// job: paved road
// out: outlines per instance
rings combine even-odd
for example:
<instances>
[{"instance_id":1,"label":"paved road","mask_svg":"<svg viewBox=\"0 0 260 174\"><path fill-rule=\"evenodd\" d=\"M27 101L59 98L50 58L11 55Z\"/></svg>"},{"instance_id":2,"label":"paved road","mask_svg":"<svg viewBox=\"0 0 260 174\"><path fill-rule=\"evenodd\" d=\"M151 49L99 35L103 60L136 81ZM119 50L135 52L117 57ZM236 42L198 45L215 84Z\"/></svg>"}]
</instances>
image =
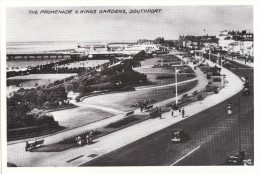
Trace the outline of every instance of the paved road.
<instances>
[{"instance_id":1,"label":"paved road","mask_svg":"<svg viewBox=\"0 0 260 174\"><path fill-rule=\"evenodd\" d=\"M241 138L241 148L246 151L248 157L254 159L254 142L253 138L254 122L254 112L253 95L243 97L240 93L221 103L194 116L153 134L118 150L83 165L86 166L150 166L173 165L219 165L223 164L226 158L227 154L233 154L237 152L239 148L239 128L240 126ZM188 142L181 144L172 144L170 141L171 131L176 128L180 128L188 132L191 138ZM253 70L234 62L230 68L230 70L241 77L248 77L252 85L253 83ZM232 116L226 114L226 109L228 102L232 103L234 111ZM239 109L240 106L241 112L240 117L238 117ZM253 85L250 90L253 91Z\"/></svg>"}]
</instances>

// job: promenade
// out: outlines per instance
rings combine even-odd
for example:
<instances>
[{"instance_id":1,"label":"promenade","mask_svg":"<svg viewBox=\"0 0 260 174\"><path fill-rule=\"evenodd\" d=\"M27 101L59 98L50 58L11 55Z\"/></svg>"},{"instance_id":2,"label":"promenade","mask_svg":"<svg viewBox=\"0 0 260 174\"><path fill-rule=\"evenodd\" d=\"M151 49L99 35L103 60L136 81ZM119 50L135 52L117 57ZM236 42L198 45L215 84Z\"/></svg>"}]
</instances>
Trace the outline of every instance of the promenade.
<instances>
[{"instance_id":1,"label":"promenade","mask_svg":"<svg viewBox=\"0 0 260 174\"><path fill-rule=\"evenodd\" d=\"M243 87L243 83L236 75L224 68L222 68L221 73L226 75L226 79L228 82L223 89L220 90L219 94L207 96L204 100L195 102L185 106L185 110L188 117L183 118L179 117L172 117L169 112L162 115L163 119L150 119L113 133L107 135L94 140L94 144L74 148L60 152L51 152L47 153L41 152L25 152L24 148L25 144L23 143L8 145L8 161L19 166L78 166L89 161L118 149L151 134L194 115L227 99L239 92ZM120 119L123 118L124 114L119 114L119 115L91 124L67 131L51 136L45 138L46 144L57 142L67 136L77 135L80 132L97 127L101 127L105 125ZM196 87L186 93L190 94L197 89L199 91L205 88L207 80L204 74L198 68L195 72L197 76L198 83ZM162 106L175 100L174 98L155 103L154 106ZM140 112L138 108L135 113Z\"/></svg>"},{"instance_id":2,"label":"promenade","mask_svg":"<svg viewBox=\"0 0 260 174\"><path fill-rule=\"evenodd\" d=\"M253 68L254 67L254 63L250 62L246 62L245 64L245 61L234 59L230 58L226 58L226 59L231 60L240 64L248 66Z\"/></svg>"}]
</instances>

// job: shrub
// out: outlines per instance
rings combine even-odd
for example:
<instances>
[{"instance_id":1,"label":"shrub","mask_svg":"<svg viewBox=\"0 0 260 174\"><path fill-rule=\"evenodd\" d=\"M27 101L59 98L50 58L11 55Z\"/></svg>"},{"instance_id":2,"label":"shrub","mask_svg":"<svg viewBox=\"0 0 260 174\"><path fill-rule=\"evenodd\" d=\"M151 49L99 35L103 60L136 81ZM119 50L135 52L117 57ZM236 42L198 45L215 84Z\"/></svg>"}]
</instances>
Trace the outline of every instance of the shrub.
<instances>
[{"instance_id":1,"label":"shrub","mask_svg":"<svg viewBox=\"0 0 260 174\"><path fill-rule=\"evenodd\" d=\"M129 117L125 118L116 122L110 124L105 127L107 128L118 128L127 124L131 122L133 122L139 120L137 117Z\"/></svg>"},{"instance_id":2,"label":"shrub","mask_svg":"<svg viewBox=\"0 0 260 174\"><path fill-rule=\"evenodd\" d=\"M220 78L213 78L213 82L221 82L223 80Z\"/></svg>"},{"instance_id":3,"label":"shrub","mask_svg":"<svg viewBox=\"0 0 260 174\"><path fill-rule=\"evenodd\" d=\"M197 98L199 99L197 100L203 100L202 94L199 94Z\"/></svg>"}]
</instances>

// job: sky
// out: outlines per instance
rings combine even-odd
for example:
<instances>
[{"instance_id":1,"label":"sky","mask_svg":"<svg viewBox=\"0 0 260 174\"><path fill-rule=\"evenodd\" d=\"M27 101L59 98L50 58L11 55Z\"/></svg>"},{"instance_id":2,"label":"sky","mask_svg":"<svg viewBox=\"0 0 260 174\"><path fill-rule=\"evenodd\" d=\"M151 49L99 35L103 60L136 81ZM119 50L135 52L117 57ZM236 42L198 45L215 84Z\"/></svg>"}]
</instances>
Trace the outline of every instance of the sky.
<instances>
[{"instance_id":1,"label":"sky","mask_svg":"<svg viewBox=\"0 0 260 174\"><path fill-rule=\"evenodd\" d=\"M177 39L179 35L201 35L205 34L214 35L218 35L220 30L249 30L253 31L253 6L148 6L144 7L140 6L127 7L52 7L30 7L8 8L6 20L7 34L7 42L49 41L104 41L109 42L114 41L119 42L136 41L139 39L154 39L158 37L163 37L168 40L173 39ZM72 14L33 14L29 14L29 10L37 10L38 13L42 10L73 10ZM129 9L161 9L160 13L140 13L130 14ZM110 14L98 13L101 10L106 10L109 9L122 9L126 10L127 14L122 13ZM74 14L75 10L97 10L96 14Z\"/></svg>"}]
</instances>

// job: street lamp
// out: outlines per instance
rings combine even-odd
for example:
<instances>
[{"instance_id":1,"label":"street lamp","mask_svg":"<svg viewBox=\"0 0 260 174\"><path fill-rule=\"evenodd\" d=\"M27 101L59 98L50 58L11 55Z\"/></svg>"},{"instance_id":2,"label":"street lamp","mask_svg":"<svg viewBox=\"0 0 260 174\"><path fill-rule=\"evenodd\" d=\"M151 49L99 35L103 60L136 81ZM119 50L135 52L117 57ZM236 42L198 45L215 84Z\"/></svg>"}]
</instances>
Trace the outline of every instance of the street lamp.
<instances>
[{"instance_id":1,"label":"street lamp","mask_svg":"<svg viewBox=\"0 0 260 174\"><path fill-rule=\"evenodd\" d=\"M176 101L175 102L177 107L178 103L178 89L177 88L178 84L176 83L178 83L177 78L177 73L180 71L175 68L175 87L176 91L175 89L176 94L175 99L176 97Z\"/></svg>"},{"instance_id":2,"label":"street lamp","mask_svg":"<svg viewBox=\"0 0 260 174\"><path fill-rule=\"evenodd\" d=\"M222 74L222 79L221 77L222 81L221 79L222 85L223 88L224 84L224 74Z\"/></svg>"},{"instance_id":3,"label":"street lamp","mask_svg":"<svg viewBox=\"0 0 260 174\"><path fill-rule=\"evenodd\" d=\"M209 46L209 61L210 63L210 58L211 50L211 46Z\"/></svg>"}]
</instances>

